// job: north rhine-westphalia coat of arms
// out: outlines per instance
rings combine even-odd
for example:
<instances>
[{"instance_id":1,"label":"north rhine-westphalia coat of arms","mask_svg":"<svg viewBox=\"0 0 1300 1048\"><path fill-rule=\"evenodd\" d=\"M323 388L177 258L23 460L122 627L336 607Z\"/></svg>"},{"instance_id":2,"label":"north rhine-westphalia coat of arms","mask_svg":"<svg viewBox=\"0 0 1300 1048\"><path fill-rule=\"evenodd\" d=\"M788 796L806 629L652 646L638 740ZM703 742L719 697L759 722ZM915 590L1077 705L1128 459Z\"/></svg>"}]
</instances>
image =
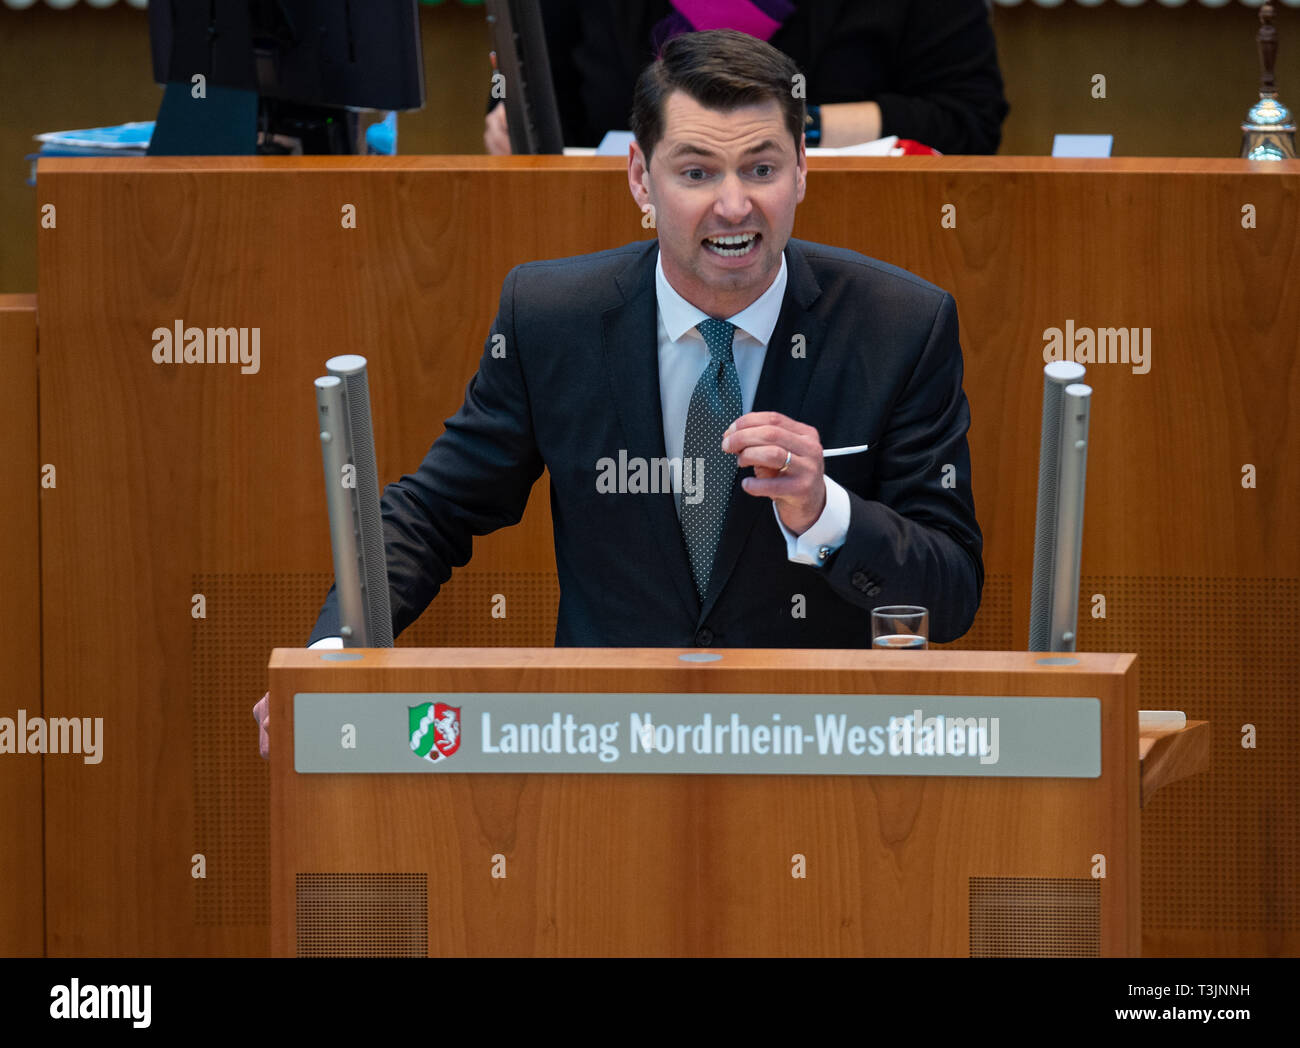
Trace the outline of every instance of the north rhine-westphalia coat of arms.
<instances>
[{"instance_id":1,"label":"north rhine-westphalia coat of arms","mask_svg":"<svg viewBox=\"0 0 1300 1048\"><path fill-rule=\"evenodd\" d=\"M461 709L441 702L429 702L409 707L409 744L414 754L433 763L437 763L456 754L461 742L460 715Z\"/></svg>"}]
</instances>

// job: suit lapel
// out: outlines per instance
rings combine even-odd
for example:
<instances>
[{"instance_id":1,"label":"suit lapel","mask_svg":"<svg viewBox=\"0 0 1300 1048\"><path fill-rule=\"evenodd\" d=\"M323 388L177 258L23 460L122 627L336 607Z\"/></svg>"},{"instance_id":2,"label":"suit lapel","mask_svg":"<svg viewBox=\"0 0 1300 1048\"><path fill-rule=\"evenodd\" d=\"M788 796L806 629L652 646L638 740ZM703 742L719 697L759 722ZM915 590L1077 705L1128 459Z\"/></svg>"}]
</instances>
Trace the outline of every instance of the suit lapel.
<instances>
[{"instance_id":1,"label":"suit lapel","mask_svg":"<svg viewBox=\"0 0 1300 1048\"><path fill-rule=\"evenodd\" d=\"M803 405L812 372L819 360L823 325L809 310L820 293L820 288L797 242L792 239L787 244L787 285L780 314L768 345L752 411L777 411L797 421L803 421ZM701 621L707 618L735 568L741 552L755 524L764 518L770 527L776 528L771 499L747 494L740 486L742 478L753 475L752 467L738 470L733 485L727 514L700 616ZM792 354L796 335L803 336L805 357L797 357Z\"/></svg>"},{"instance_id":2,"label":"suit lapel","mask_svg":"<svg viewBox=\"0 0 1300 1048\"><path fill-rule=\"evenodd\" d=\"M665 457L657 341L657 300L655 292L655 267L657 259L657 242L651 241L646 250L616 278L625 302L604 312L602 319L603 356L612 396L625 439L628 458L641 457L648 461ZM694 622L700 610L688 559L673 492L637 496L649 516L649 530L660 545L661 564Z\"/></svg>"}]
</instances>

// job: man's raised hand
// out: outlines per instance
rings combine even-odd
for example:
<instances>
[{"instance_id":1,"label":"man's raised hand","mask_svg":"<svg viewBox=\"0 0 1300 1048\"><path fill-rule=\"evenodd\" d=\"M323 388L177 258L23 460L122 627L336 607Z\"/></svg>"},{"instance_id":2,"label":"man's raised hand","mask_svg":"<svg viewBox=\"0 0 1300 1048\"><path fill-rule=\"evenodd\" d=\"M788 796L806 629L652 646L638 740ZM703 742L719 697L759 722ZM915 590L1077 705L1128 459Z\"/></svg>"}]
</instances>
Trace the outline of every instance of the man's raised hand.
<instances>
[{"instance_id":1,"label":"man's raised hand","mask_svg":"<svg viewBox=\"0 0 1300 1048\"><path fill-rule=\"evenodd\" d=\"M261 757L269 760L269 691L254 705L253 714L259 725L259 748Z\"/></svg>"},{"instance_id":2,"label":"man's raised hand","mask_svg":"<svg viewBox=\"0 0 1300 1048\"><path fill-rule=\"evenodd\" d=\"M782 522L796 537L806 531L820 518L826 503L823 450L817 430L777 412L749 412L736 419L724 434L722 449L726 452L736 454L738 467L753 466L755 476L742 480L742 487L749 495L772 498Z\"/></svg>"}]
</instances>

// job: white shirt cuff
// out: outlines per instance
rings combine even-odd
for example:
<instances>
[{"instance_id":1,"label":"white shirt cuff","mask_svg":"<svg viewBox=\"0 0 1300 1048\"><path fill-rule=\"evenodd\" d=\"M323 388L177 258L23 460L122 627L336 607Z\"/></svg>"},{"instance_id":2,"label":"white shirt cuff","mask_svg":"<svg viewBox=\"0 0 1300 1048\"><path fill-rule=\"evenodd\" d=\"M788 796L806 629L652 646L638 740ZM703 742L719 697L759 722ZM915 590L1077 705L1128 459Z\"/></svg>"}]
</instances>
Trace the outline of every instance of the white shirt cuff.
<instances>
[{"instance_id":1,"label":"white shirt cuff","mask_svg":"<svg viewBox=\"0 0 1300 1048\"><path fill-rule=\"evenodd\" d=\"M826 494L826 504L818 520L803 534L796 536L782 523L776 501L772 504L777 523L786 541L788 559L793 562L819 566L846 541L851 514L850 502L847 491L830 477L824 475Z\"/></svg>"},{"instance_id":2,"label":"white shirt cuff","mask_svg":"<svg viewBox=\"0 0 1300 1048\"><path fill-rule=\"evenodd\" d=\"M334 636L322 638L308 646L308 650L317 649L342 649L344 645L341 637Z\"/></svg>"}]
</instances>

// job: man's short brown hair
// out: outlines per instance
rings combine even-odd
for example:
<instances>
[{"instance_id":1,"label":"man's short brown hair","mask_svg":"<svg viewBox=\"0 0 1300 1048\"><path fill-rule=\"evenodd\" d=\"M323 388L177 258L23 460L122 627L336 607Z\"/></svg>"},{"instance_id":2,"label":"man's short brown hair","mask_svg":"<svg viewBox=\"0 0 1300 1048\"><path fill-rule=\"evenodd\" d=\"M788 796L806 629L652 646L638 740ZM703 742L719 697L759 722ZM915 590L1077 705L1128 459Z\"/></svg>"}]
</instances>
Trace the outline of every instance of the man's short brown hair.
<instances>
[{"instance_id":1,"label":"man's short brown hair","mask_svg":"<svg viewBox=\"0 0 1300 1048\"><path fill-rule=\"evenodd\" d=\"M652 152L664 135L664 102L671 92L679 89L704 107L726 112L742 106L776 100L781 107L798 155L805 124L805 100L794 91L799 70L793 60L769 44L737 30L723 29L682 34L666 42L659 59L643 69L634 91L630 127L649 167Z\"/></svg>"}]
</instances>

